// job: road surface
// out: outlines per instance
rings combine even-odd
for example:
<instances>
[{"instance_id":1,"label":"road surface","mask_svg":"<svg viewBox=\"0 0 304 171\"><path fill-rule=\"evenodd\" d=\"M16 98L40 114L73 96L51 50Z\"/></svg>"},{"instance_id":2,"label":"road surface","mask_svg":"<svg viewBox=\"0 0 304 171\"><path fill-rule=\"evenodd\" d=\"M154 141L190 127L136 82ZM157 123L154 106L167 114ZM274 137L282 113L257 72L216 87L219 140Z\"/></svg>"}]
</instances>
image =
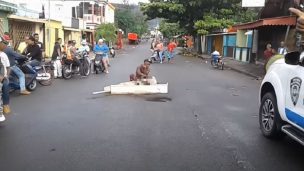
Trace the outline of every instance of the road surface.
<instances>
[{"instance_id":1,"label":"road surface","mask_svg":"<svg viewBox=\"0 0 304 171\"><path fill-rule=\"evenodd\" d=\"M163 95L135 96L128 96L90 95L94 91L100 90L107 85L128 81L129 75L135 71L136 66L140 64L150 55L148 43L135 47L131 46L120 52L111 62L110 74L92 75L88 78L74 78L70 80L56 80L51 87L40 87L29 96L25 97L14 94L11 101L12 114L8 116L6 122L0 124L0 171L7 171L174 171L188 171L221 170L225 171L246 170L304 170L304 148L289 138L279 141L272 141L263 137L260 132L258 122L258 97L259 81L232 71L226 70L222 71L213 69L201 59L177 56L174 64L152 64L152 72L160 82L169 82L169 94Z\"/></svg>"}]
</instances>

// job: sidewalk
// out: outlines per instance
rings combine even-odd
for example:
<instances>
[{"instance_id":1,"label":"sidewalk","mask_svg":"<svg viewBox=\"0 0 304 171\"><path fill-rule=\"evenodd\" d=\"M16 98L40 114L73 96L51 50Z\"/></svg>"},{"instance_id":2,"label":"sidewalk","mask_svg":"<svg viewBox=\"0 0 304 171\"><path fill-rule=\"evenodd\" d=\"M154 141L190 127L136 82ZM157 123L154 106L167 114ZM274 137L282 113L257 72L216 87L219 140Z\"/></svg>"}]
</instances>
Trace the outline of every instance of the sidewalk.
<instances>
[{"instance_id":1,"label":"sidewalk","mask_svg":"<svg viewBox=\"0 0 304 171\"><path fill-rule=\"evenodd\" d=\"M253 77L257 79L262 79L264 76L264 65L261 63L256 64L248 63L237 61L230 57L225 57L224 60L226 69L230 69L243 74ZM203 59L203 60L207 60L209 63L210 57L209 55L200 55L199 57Z\"/></svg>"}]
</instances>

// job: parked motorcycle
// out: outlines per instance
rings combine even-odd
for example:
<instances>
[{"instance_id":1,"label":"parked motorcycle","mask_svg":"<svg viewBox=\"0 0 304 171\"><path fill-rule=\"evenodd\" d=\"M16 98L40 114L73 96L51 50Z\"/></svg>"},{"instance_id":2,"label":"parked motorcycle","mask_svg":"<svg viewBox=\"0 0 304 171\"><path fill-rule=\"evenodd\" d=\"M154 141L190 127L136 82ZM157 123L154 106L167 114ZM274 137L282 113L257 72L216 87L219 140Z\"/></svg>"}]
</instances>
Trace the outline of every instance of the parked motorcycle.
<instances>
[{"instance_id":1,"label":"parked motorcycle","mask_svg":"<svg viewBox=\"0 0 304 171\"><path fill-rule=\"evenodd\" d=\"M158 55L158 51L154 51L150 58L150 61L153 63L160 63L161 61ZM163 53L162 56L162 62L164 62L166 58L165 57L165 53Z\"/></svg>"},{"instance_id":2,"label":"parked motorcycle","mask_svg":"<svg viewBox=\"0 0 304 171\"><path fill-rule=\"evenodd\" d=\"M105 71L105 67L102 61L102 55L103 55L101 52L100 54L96 54L94 60L94 72L97 74L101 72L104 72Z\"/></svg>"},{"instance_id":3,"label":"parked motorcycle","mask_svg":"<svg viewBox=\"0 0 304 171\"><path fill-rule=\"evenodd\" d=\"M32 68L37 72L36 80L40 83L38 84L40 84L44 86L48 86L52 84L52 81L54 77L54 67L52 63L53 62L42 62L40 66L36 66Z\"/></svg>"},{"instance_id":4,"label":"parked motorcycle","mask_svg":"<svg viewBox=\"0 0 304 171\"><path fill-rule=\"evenodd\" d=\"M32 74L32 68L30 68L30 66L26 64L27 59L25 58L17 61L17 66L21 69L25 76L25 84L26 88L30 91L34 91L35 90L37 86L37 82L36 77L37 77L37 73ZM12 92L16 90L20 90L20 83L17 75L13 72L11 72L9 76L9 80L10 92Z\"/></svg>"},{"instance_id":5,"label":"parked motorcycle","mask_svg":"<svg viewBox=\"0 0 304 171\"><path fill-rule=\"evenodd\" d=\"M89 76L91 71L91 62L89 58L89 55L87 51L82 51L84 52L79 52L76 54L76 58L80 61L80 66L77 65L74 60L69 60L66 58L66 54L64 54L62 60L63 64L62 71L63 72L62 75L64 79L71 79L73 75L78 75L80 74L82 76Z\"/></svg>"},{"instance_id":6,"label":"parked motorcycle","mask_svg":"<svg viewBox=\"0 0 304 171\"><path fill-rule=\"evenodd\" d=\"M112 58L114 58L116 54L114 47L111 47L110 50L110 54Z\"/></svg>"}]
</instances>

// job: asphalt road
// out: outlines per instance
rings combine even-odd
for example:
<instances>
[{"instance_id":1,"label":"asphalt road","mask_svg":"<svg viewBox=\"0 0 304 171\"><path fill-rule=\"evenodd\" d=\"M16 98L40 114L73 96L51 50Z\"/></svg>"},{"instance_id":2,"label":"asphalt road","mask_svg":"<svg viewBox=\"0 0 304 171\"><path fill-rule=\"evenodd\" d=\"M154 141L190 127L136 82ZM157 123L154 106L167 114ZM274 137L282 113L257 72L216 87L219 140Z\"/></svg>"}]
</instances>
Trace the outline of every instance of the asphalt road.
<instances>
[{"instance_id":1,"label":"asphalt road","mask_svg":"<svg viewBox=\"0 0 304 171\"><path fill-rule=\"evenodd\" d=\"M7 121L0 124L0 171L168 171L194 171L213 170L217 171L254 170L304 170L304 148L289 138L279 141L272 141L265 138L261 135L258 124L258 97L259 81L229 70L221 71L213 69L201 59L177 56L174 64L152 64L152 72L160 82L169 82L169 94L165 95L133 96L90 95L93 91L100 90L107 85L128 81L128 77L143 60L150 55L149 44L136 47L128 47L123 51L111 62L112 66L108 75L92 75L88 78L74 78L70 80L56 80L51 87L40 87L28 97L12 95L11 105L13 113L7 117ZM161 99L167 97L167 102Z\"/></svg>"}]
</instances>

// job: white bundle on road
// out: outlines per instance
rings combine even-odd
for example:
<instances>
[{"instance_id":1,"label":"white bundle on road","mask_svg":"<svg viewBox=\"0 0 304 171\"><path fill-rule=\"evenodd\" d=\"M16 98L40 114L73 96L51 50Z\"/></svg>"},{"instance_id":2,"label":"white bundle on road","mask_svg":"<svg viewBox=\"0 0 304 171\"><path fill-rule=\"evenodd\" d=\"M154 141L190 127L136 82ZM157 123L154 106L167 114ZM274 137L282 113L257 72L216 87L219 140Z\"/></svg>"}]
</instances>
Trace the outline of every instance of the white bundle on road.
<instances>
[{"instance_id":1,"label":"white bundle on road","mask_svg":"<svg viewBox=\"0 0 304 171\"><path fill-rule=\"evenodd\" d=\"M139 81L134 81L119 83L121 84L111 85L106 87L105 86L103 91L95 92L92 93L95 95L97 94L108 93L116 95L133 94L167 94L168 92L168 83L164 84L157 84L155 77L150 78L152 79L146 79Z\"/></svg>"}]
</instances>

